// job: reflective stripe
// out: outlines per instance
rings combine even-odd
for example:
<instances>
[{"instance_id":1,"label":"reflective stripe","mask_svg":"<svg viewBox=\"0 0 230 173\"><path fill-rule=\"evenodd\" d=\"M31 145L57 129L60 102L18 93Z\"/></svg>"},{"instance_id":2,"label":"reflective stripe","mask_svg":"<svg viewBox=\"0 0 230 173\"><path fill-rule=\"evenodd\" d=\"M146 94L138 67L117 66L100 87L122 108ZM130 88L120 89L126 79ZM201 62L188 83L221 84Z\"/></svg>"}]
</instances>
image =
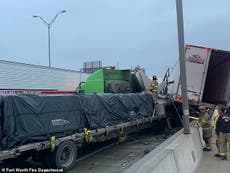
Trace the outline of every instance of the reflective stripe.
<instances>
[{"instance_id":1,"label":"reflective stripe","mask_svg":"<svg viewBox=\"0 0 230 173\"><path fill-rule=\"evenodd\" d=\"M210 124L211 126L211 121L209 121L201 120L200 122L201 126L204 125L208 124L209 125Z\"/></svg>"},{"instance_id":2,"label":"reflective stripe","mask_svg":"<svg viewBox=\"0 0 230 173\"><path fill-rule=\"evenodd\" d=\"M213 128L209 127L211 128L202 128L202 130L211 130Z\"/></svg>"},{"instance_id":3,"label":"reflective stripe","mask_svg":"<svg viewBox=\"0 0 230 173\"><path fill-rule=\"evenodd\" d=\"M211 121L207 121L203 120L200 122L207 123L211 123Z\"/></svg>"},{"instance_id":4,"label":"reflective stripe","mask_svg":"<svg viewBox=\"0 0 230 173\"><path fill-rule=\"evenodd\" d=\"M213 127L215 129L216 129L216 125L219 118L219 115L218 115L214 118Z\"/></svg>"},{"instance_id":5,"label":"reflective stripe","mask_svg":"<svg viewBox=\"0 0 230 173\"><path fill-rule=\"evenodd\" d=\"M226 153L221 153L220 151L219 155L222 156L226 156L228 154Z\"/></svg>"}]
</instances>

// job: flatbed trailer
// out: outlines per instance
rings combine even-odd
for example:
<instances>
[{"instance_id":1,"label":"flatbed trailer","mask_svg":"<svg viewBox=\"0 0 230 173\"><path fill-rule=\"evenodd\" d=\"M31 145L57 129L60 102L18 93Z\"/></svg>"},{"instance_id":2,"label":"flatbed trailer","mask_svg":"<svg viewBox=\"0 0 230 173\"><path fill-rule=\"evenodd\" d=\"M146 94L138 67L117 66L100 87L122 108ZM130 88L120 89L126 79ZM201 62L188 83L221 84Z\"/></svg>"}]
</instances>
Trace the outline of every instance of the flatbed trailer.
<instances>
[{"instance_id":1,"label":"flatbed trailer","mask_svg":"<svg viewBox=\"0 0 230 173\"><path fill-rule=\"evenodd\" d=\"M58 160L65 154L66 150L63 150L63 148L68 148L70 142L76 146L77 151L80 150L82 146L90 144L97 142L102 142L107 141L111 139L117 138L118 140L122 140L128 135L132 133L137 132L144 129L152 127L155 121L167 118L164 116L154 116L150 115L150 117L139 120L120 124L105 128L101 128L96 130L87 130L83 133L76 133L65 137L57 138L53 141L49 140L41 141L42 142L31 143L17 147L12 149L0 151L0 160L5 161L11 161L10 159L14 158L25 159L30 155L35 160L44 162L48 167L57 168L64 168L65 171L68 171L72 169L77 158L77 152L75 152L73 148L69 148L68 152L75 153L66 158L67 159L63 164L50 162L49 158L54 157ZM59 151L59 148L62 143L62 149ZM60 152L59 156L55 153ZM27 157L24 157L25 154Z\"/></svg>"},{"instance_id":2,"label":"flatbed trailer","mask_svg":"<svg viewBox=\"0 0 230 173\"><path fill-rule=\"evenodd\" d=\"M89 144L107 141L113 139L123 140L127 135L152 127L165 128L157 125L161 120L165 122L166 114L156 114L153 108L152 98L150 93L131 93L129 94L116 94L94 95L64 95L60 96L50 95L19 95L7 96L3 102L6 103L3 110L10 109L1 114L0 115L1 120L7 120L3 129L1 126L0 156L0 160L3 164L11 162L16 159L22 160L32 156L32 160L44 162L48 167L55 168L62 168L66 171L72 169L77 158L77 154L81 149L81 147ZM39 127L45 127L50 130L55 126L54 131L49 131L49 136L42 136L29 139L22 144L17 142L21 137L26 138L31 135L32 131L37 128L36 125ZM76 118L80 114L83 121L81 110L84 109L87 122L83 122L84 126L81 130L75 130L68 134L69 128L75 125L72 118ZM99 111L97 106L92 108L92 104L97 104L99 104ZM40 122L46 121L45 126L39 125ZM65 110L68 102L72 106ZM28 121L28 115L35 118ZM108 125L100 124L101 121L107 122ZM79 102L78 101L91 106L86 107ZM70 113L73 107L76 111L71 114ZM9 106L10 105L14 109L13 114ZM53 104L56 112L50 108ZM125 109L126 111L121 113L119 109ZM117 117L120 123L114 123ZM99 115L99 120L92 121L95 117L96 119ZM31 128L26 129L30 122ZM79 104L79 110L75 107ZM39 134L42 129L38 128ZM19 123L16 128L15 123ZM87 123L92 123L88 126L87 128ZM13 128L8 130L8 126ZM12 138L7 138L8 134ZM37 116L41 119L36 120ZM35 105L26 105L32 103ZM100 119L101 117L106 116L101 120ZM125 122L123 118L127 118ZM99 123L99 126L94 125ZM61 128L64 128L61 133ZM39 108L41 104L42 109ZM25 113L28 114L23 117ZM11 120L8 122L9 117ZM125 101L122 103L118 102ZM107 113L104 112L106 109ZM16 107L11 105L16 105Z\"/></svg>"},{"instance_id":3,"label":"flatbed trailer","mask_svg":"<svg viewBox=\"0 0 230 173\"><path fill-rule=\"evenodd\" d=\"M72 141L77 144L78 144L79 148L82 144L92 143L95 142L101 142L114 138L118 138L124 135L128 135L129 134L152 126L153 121L158 120L165 118L167 117L165 116L152 116L152 114L149 118L145 118L137 121L119 124L107 128L103 128L95 130L91 130L85 133L77 133L67 136L55 139L54 143L49 140L23 145L19 147L12 149L0 151L0 160L3 160L11 158L15 158L20 155L24 154L24 152L31 151L31 150L36 151L40 151L44 150L51 149L51 144L54 144L57 148L62 142L71 140ZM91 140L87 139L91 138ZM113 132L113 135L109 135L112 134Z\"/></svg>"}]
</instances>

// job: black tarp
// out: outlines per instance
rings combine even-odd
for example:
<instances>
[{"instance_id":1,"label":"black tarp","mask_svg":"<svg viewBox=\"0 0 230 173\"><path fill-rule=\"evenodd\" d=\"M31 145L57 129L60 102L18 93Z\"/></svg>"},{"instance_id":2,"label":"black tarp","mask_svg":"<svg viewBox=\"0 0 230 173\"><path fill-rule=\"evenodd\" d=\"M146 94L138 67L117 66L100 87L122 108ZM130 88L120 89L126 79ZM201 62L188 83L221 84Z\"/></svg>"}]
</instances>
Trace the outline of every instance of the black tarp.
<instances>
[{"instance_id":1,"label":"black tarp","mask_svg":"<svg viewBox=\"0 0 230 173\"><path fill-rule=\"evenodd\" d=\"M62 137L78 132L82 132L83 128L94 129L101 128L146 117L152 114L153 110L153 104L151 94L147 93L131 93L129 94L103 94L81 95L4 95L0 96L0 150L8 149L25 144L49 139L53 134L57 137Z\"/></svg>"}]
</instances>

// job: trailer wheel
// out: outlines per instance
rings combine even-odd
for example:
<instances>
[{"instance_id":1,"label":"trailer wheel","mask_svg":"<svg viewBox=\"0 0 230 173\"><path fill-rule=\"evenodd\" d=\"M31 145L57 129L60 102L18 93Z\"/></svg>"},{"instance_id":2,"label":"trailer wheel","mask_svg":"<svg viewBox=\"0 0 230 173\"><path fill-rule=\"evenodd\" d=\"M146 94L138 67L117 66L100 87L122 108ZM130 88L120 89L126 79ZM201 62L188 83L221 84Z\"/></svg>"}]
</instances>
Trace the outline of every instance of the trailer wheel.
<instances>
[{"instance_id":1,"label":"trailer wheel","mask_svg":"<svg viewBox=\"0 0 230 173\"><path fill-rule=\"evenodd\" d=\"M65 170L63 171L68 171L72 169L75 163L77 155L77 151L76 146L73 141L64 141L59 145L53 153L50 153L50 159L51 167L59 168L63 168Z\"/></svg>"}]
</instances>

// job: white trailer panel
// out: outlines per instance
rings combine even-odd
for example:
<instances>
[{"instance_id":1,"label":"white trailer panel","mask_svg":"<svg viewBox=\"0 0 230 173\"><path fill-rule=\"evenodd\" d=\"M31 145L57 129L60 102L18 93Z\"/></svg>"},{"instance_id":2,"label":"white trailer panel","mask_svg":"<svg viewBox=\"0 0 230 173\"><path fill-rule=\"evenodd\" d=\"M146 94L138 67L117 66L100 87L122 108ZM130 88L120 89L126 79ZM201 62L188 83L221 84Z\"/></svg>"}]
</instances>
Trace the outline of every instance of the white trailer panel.
<instances>
[{"instance_id":1,"label":"white trailer panel","mask_svg":"<svg viewBox=\"0 0 230 173\"><path fill-rule=\"evenodd\" d=\"M187 87L188 93L188 97L190 100L216 104L221 103L225 103L229 101L230 91L230 52L221 50L202 47L195 46L191 45L187 45L185 51L186 67ZM170 76L169 81L174 81L173 85L169 86L169 94L178 96L182 96L181 95L180 72L179 67L180 69L179 62L178 62L175 67Z\"/></svg>"},{"instance_id":2,"label":"white trailer panel","mask_svg":"<svg viewBox=\"0 0 230 173\"><path fill-rule=\"evenodd\" d=\"M188 46L186 48L185 59L186 57L186 68L187 84L188 96L190 99L194 99L196 100L203 96L204 85L207 73L207 69L210 57L210 50L208 49L203 49L198 47L194 47Z\"/></svg>"}]
</instances>

